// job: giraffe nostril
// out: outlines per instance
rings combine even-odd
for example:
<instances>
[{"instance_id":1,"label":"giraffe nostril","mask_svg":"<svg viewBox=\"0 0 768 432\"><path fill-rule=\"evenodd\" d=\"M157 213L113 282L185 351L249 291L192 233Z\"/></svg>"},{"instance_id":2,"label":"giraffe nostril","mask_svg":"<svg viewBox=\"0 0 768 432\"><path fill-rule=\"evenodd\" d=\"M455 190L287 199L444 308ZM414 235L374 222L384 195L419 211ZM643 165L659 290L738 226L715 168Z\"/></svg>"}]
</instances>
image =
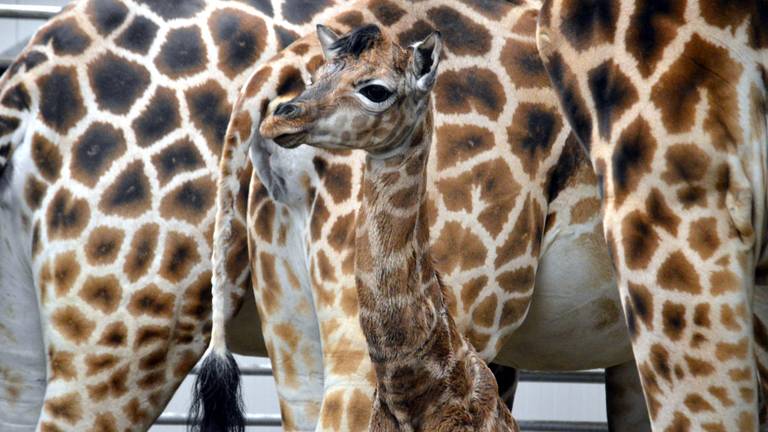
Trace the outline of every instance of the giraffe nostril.
<instances>
[{"instance_id":1,"label":"giraffe nostril","mask_svg":"<svg viewBox=\"0 0 768 432\"><path fill-rule=\"evenodd\" d=\"M290 103L282 103L277 106L275 111L275 115L280 116L287 117L291 117L296 116L299 112L299 108L296 104Z\"/></svg>"}]
</instances>

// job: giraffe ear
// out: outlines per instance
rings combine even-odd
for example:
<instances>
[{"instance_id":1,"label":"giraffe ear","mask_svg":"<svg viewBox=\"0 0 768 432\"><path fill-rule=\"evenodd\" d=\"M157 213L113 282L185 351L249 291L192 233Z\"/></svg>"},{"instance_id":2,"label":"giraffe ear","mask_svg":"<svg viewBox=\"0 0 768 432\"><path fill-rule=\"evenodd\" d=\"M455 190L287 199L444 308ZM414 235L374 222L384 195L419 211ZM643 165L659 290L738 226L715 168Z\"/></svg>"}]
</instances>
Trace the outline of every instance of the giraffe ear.
<instances>
[{"instance_id":1,"label":"giraffe ear","mask_svg":"<svg viewBox=\"0 0 768 432\"><path fill-rule=\"evenodd\" d=\"M323 52L326 61L330 61L335 57L336 51L330 47L341 37L328 27L321 24L318 24L316 28L318 38L320 42Z\"/></svg>"},{"instance_id":2,"label":"giraffe ear","mask_svg":"<svg viewBox=\"0 0 768 432\"><path fill-rule=\"evenodd\" d=\"M442 48L442 41L440 31L434 31L422 41L412 45L413 51L409 66L410 73L413 75L416 89L426 92L430 90L434 84L436 76Z\"/></svg>"}]
</instances>

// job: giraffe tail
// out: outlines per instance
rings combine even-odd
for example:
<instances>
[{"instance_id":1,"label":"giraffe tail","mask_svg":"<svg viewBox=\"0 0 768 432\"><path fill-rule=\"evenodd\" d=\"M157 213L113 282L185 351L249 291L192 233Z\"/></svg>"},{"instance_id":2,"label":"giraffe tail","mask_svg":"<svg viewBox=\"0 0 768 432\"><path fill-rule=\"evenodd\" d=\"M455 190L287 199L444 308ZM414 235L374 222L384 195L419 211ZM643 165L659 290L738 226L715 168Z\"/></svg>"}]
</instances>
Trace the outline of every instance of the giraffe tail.
<instances>
[{"instance_id":1,"label":"giraffe tail","mask_svg":"<svg viewBox=\"0 0 768 432\"><path fill-rule=\"evenodd\" d=\"M245 428L244 406L241 394L240 382L241 378L239 368L232 354L228 352L220 353L212 350L205 358L201 365L193 390L193 398L189 418L191 422L190 427L191 431L210 432L243 432Z\"/></svg>"}]
</instances>

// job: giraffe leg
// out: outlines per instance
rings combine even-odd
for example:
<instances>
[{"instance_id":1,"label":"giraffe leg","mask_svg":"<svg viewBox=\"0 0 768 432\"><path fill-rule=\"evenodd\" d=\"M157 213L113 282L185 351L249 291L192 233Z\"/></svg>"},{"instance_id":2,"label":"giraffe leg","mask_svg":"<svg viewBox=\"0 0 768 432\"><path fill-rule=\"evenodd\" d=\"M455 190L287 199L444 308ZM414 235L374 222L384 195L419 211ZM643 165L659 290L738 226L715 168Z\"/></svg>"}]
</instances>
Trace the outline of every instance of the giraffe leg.
<instances>
[{"instance_id":1,"label":"giraffe leg","mask_svg":"<svg viewBox=\"0 0 768 432\"><path fill-rule=\"evenodd\" d=\"M606 383L606 402L609 430L613 432L631 432L650 431L650 423L636 364L632 361L605 369Z\"/></svg>"},{"instance_id":2,"label":"giraffe leg","mask_svg":"<svg viewBox=\"0 0 768 432\"><path fill-rule=\"evenodd\" d=\"M18 213L19 208L13 187L0 188L0 348L0 421L0 430L9 432L30 430L34 427L41 408L45 387L45 359L37 300L30 269L29 249L21 246L29 243L29 239L21 225ZM10 169L5 175L10 175Z\"/></svg>"},{"instance_id":3,"label":"giraffe leg","mask_svg":"<svg viewBox=\"0 0 768 432\"><path fill-rule=\"evenodd\" d=\"M306 273L300 233L301 226L293 221L280 219L284 212L277 210L273 221L260 221L258 225L269 224L276 232L265 236L254 230L249 230L249 237L255 241L251 259L252 277L255 298L259 311L262 330L272 366L279 399L284 431L311 431L316 429L322 400L324 382L321 339L318 328L318 319L313 307L309 277ZM284 206L267 198L260 202L250 202L249 213L269 218L261 212L264 207L275 206L281 210ZM269 240L278 238L278 232L282 228L286 229L287 245L274 244ZM255 176L250 183L255 187L262 187ZM249 217L248 227L257 226ZM250 196L260 195L252 190Z\"/></svg>"},{"instance_id":4,"label":"giraffe leg","mask_svg":"<svg viewBox=\"0 0 768 432\"><path fill-rule=\"evenodd\" d=\"M765 172L753 167L765 163L765 144L755 140L749 122L742 121L743 101L749 101L754 88L765 89L748 57L712 38L713 29L707 29L704 19L689 20L689 16L705 8L697 2L670 2L670 7L680 11L682 24L676 28L674 43L661 45L675 53L667 63L637 63L635 47L626 48L636 35L628 31L620 37L601 32L634 11L633 6L611 11L608 18L577 28L581 15L571 13L585 4L555 0L545 2L540 21L538 42L548 72L570 122L590 153L594 168L604 183L604 230L612 259L653 430L757 430L757 372L752 324L756 232L763 228ZM590 56L578 55L585 44L590 47Z\"/></svg>"}]
</instances>

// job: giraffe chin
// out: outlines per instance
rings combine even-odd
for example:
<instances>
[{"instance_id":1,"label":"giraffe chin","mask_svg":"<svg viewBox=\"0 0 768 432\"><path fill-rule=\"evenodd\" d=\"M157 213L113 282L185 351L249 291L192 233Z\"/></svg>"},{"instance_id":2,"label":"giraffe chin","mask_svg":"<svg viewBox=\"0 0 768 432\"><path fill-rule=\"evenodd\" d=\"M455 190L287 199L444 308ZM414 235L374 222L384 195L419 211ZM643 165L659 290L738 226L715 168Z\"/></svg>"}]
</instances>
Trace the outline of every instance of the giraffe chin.
<instances>
[{"instance_id":1,"label":"giraffe chin","mask_svg":"<svg viewBox=\"0 0 768 432\"><path fill-rule=\"evenodd\" d=\"M295 133L287 133L276 136L271 139L281 147L288 149L292 149L299 146L305 142L306 134L303 132L297 132Z\"/></svg>"}]
</instances>

